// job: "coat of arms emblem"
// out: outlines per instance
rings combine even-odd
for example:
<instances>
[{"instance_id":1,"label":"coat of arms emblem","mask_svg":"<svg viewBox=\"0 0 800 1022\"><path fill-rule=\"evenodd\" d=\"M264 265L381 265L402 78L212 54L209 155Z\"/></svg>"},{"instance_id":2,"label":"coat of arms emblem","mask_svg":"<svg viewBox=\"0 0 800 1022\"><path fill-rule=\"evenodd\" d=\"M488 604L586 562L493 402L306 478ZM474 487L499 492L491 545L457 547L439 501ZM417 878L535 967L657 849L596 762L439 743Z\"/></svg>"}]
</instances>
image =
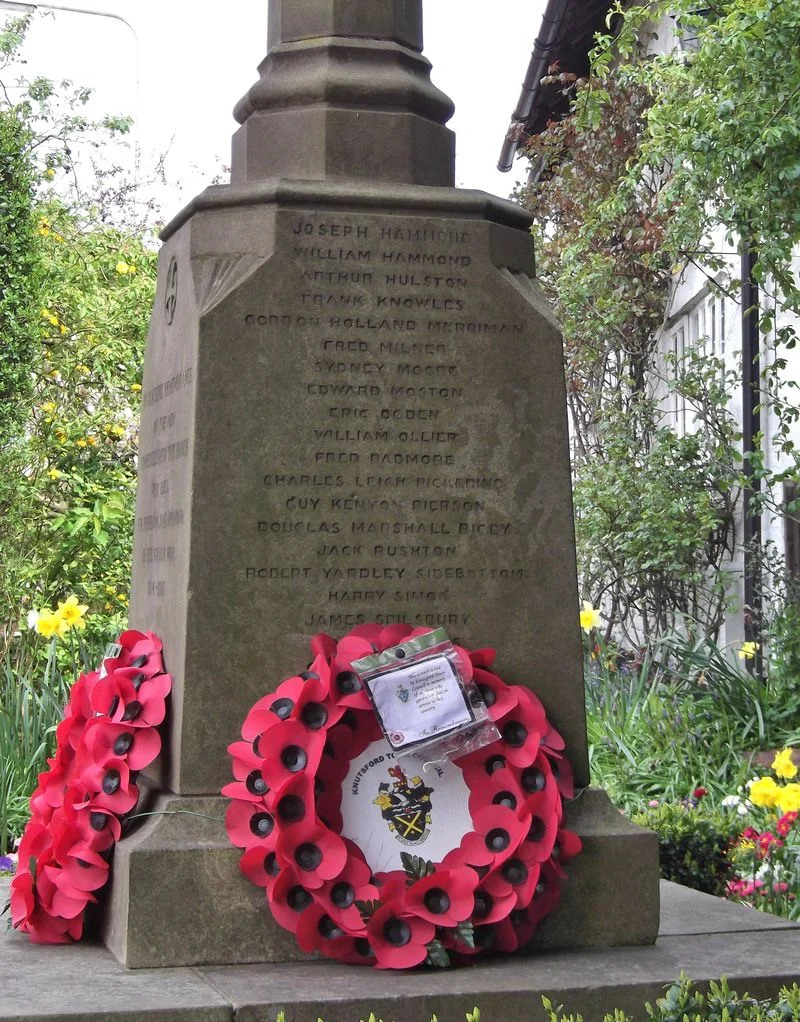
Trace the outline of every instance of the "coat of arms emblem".
<instances>
[{"instance_id":1,"label":"coat of arms emblem","mask_svg":"<svg viewBox=\"0 0 800 1022\"><path fill-rule=\"evenodd\" d=\"M389 768L389 775L394 779L392 783L380 782L378 792L378 797L372 802L380 808L383 819L387 822L389 829L400 843L407 845L421 844L428 837L431 818L433 788L426 785L419 776L409 779L399 766Z\"/></svg>"}]
</instances>

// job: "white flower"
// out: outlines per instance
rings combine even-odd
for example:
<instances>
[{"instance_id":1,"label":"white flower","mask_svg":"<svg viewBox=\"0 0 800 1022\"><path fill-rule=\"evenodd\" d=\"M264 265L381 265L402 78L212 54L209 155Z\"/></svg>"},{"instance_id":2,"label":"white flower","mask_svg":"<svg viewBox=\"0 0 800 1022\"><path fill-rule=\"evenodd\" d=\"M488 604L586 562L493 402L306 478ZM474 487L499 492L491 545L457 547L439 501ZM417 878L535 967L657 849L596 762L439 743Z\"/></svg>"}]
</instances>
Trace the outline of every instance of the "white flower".
<instances>
[{"instance_id":1,"label":"white flower","mask_svg":"<svg viewBox=\"0 0 800 1022\"><path fill-rule=\"evenodd\" d=\"M722 800L721 805L727 807L736 807L737 813L741 816L746 816L752 807L751 803L747 800L738 795L729 795Z\"/></svg>"},{"instance_id":2,"label":"white flower","mask_svg":"<svg viewBox=\"0 0 800 1022\"><path fill-rule=\"evenodd\" d=\"M36 629L37 624L39 620L39 612L33 609L28 612L27 619L27 624L29 629Z\"/></svg>"}]
</instances>

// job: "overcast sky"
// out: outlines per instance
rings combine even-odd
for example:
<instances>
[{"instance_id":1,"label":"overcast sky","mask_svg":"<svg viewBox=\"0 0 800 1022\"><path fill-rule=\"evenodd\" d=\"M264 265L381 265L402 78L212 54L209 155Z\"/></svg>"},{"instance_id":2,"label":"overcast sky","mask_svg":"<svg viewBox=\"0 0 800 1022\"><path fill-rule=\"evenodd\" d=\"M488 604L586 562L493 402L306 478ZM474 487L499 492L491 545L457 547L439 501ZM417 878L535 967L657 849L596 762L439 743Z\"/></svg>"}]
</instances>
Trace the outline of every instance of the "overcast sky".
<instances>
[{"instance_id":1,"label":"overcast sky","mask_svg":"<svg viewBox=\"0 0 800 1022\"><path fill-rule=\"evenodd\" d=\"M62 12L37 16L26 48L27 74L69 79L95 88L94 111L137 114L136 137L147 159L169 150L169 174L182 185L163 198L168 216L204 187L229 159L230 138L236 126L231 114L234 104L257 79L256 69L266 52L267 0L227 0L218 6L189 0L74 0L74 6L117 14L129 20L136 33L116 19ZM457 185L508 195L524 166L503 176L495 167L540 23L544 0L425 0L425 53L433 65L433 79L456 103L456 114L450 124L457 134ZM0 19L11 16L0 9Z\"/></svg>"}]
</instances>

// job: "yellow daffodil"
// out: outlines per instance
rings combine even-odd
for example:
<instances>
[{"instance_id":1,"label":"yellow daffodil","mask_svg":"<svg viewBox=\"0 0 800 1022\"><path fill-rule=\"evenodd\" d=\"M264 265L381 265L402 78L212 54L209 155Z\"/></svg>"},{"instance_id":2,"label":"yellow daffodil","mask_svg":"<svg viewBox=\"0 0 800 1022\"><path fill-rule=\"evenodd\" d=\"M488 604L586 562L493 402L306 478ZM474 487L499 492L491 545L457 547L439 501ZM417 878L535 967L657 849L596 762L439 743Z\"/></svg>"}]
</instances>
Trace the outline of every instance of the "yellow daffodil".
<instances>
[{"instance_id":1,"label":"yellow daffodil","mask_svg":"<svg viewBox=\"0 0 800 1022\"><path fill-rule=\"evenodd\" d=\"M768 808L772 808L776 806L781 789L771 777L764 777L753 781L750 786L748 797L753 804Z\"/></svg>"},{"instance_id":2,"label":"yellow daffodil","mask_svg":"<svg viewBox=\"0 0 800 1022\"><path fill-rule=\"evenodd\" d=\"M52 467L47 473L50 479L54 481L62 477L63 473L56 469Z\"/></svg>"},{"instance_id":3,"label":"yellow daffodil","mask_svg":"<svg viewBox=\"0 0 800 1022\"><path fill-rule=\"evenodd\" d=\"M790 780L797 775L798 769L793 760L791 748L785 748L776 753L775 757L771 765L771 768L777 777Z\"/></svg>"},{"instance_id":4,"label":"yellow daffodil","mask_svg":"<svg viewBox=\"0 0 800 1022\"><path fill-rule=\"evenodd\" d=\"M600 626L601 621L599 610L595 609L589 601L583 601L580 613L580 627L588 634L594 629Z\"/></svg>"},{"instance_id":5,"label":"yellow daffodil","mask_svg":"<svg viewBox=\"0 0 800 1022\"><path fill-rule=\"evenodd\" d=\"M126 261L121 260L117 262L115 268L116 272L121 275L127 275L130 270L129 266Z\"/></svg>"},{"instance_id":6,"label":"yellow daffodil","mask_svg":"<svg viewBox=\"0 0 800 1022\"><path fill-rule=\"evenodd\" d=\"M789 783L780 788L776 800L776 806L781 813L796 812L800 811L800 784L796 783Z\"/></svg>"},{"instance_id":7,"label":"yellow daffodil","mask_svg":"<svg viewBox=\"0 0 800 1022\"><path fill-rule=\"evenodd\" d=\"M56 636L63 637L69 629L69 625L59 611L53 612L47 609L40 611L36 625L36 631L44 637L49 638Z\"/></svg>"},{"instance_id":8,"label":"yellow daffodil","mask_svg":"<svg viewBox=\"0 0 800 1022\"><path fill-rule=\"evenodd\" d=\"M66 601L58 603L58 610L55 612L60 615L67 624L67 628L75 628L82 629L85 627L84 616L88 609L88 605L79 605L77 596L71 595Z\"/></svg>"},{"instance_id":9,"label":"yellow daffodil","mask_svg":"<svg viewBox=\"0 0 800 1022\"><path fill-rule=\"evenodd\" d=\"M131 385L131 390L136 393L138 393L142 390L142 386L138 383L135 383Z\"/></svg>"},{"instance_id":10,"label":"yellow daffodil","mask_svg":"<svg viewBox=\"0 0 800 1022\"><path fill-rule=\"evenodd\" d=\"M759 647L759 644L751 641L745 641L738 651L738 658L744 660L749 660L754 658Z\"/></svg>"}]
</instances>

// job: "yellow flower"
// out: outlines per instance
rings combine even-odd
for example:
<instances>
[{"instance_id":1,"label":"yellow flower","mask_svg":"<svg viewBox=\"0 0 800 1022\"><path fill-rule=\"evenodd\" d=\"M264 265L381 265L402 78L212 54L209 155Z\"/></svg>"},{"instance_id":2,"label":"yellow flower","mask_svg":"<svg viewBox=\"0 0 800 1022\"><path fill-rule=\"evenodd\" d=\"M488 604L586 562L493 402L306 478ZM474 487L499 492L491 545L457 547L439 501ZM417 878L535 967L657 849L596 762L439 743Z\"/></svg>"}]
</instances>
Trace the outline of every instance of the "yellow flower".
<instances>
[{"instance_id":1,"label":"yellow flower","mask_svg":"<svg viewBox=\"0 0 800 1022\"><path fill-rule=\"evenodd\" d=\"M59 321L57 316L51 314L48 317L50 324L54 326L59 326Z\"/></svg>"},{"instance_id":2,"label":"yellow flower","mask_svg":"<svg viewBox=\"0 0 800 1022\"><path fill-rule=\"evenodd\" d=\"M121 260L117 262L115 269L117 273L121 275L126 275L130 272L130 268L126 261Z\"/></svg>"},{"instance_id":3,"label":"yellow flower","mask_svg":"<svg viewBox=\"0 0 800 1022\"><path fill-rule=\"evenodd\" d=\"M793 761L791 748L785 748L777 752L771 766L771 768L778 777L784 779L792 779L797 775L798 769Z\"/></svg>"},{"instance_id":4,"label":"yellow flower","mask_svg":"<svg viewBox=\"0 0 800 1022\"><path fill-rule=\"evenodd\" d=\"M751 641L745 641L738 651L738 657L743 660L749 660L754 658L759 647L759 644Z\"/></svg>"},{"instance_id":5,"label":"yellow flower","mask_svg":"<svg viewBox=\"0 0 800 1022\"><path fill-rule=\"evenodd\" d=\"M60 332L62 335L66 335L68 333L68 329L64 324L60 324Z\"/></svg>"},{"instance_id":6,"label":"yellow flower","mask_svg":"<svg viewBox=\"0 0 800 1022\"><path fill-rule=\"evenodd\" d=\"M53 612L47 609L40 611L36 624L36 631L46 638L51 638L54 636L63 637L69 629L68 624L59 611Z\"/></svg>"},{"instance_id":7,"label":"yellow flower","mask_svg":"<svg viewBox=\"0 0 800 1022\"><path fill-rule=\"evenodd\" d=\"M52 181L55 177L55 170L51 167L46 170L44 175L46 179Z\"/></svg>"},{"instance_id":8,"label":"yellow flower","mask_svg":"<svg viewBox=\"0 0 800 1022\"><path fill-rule=\"evenodd\" d=\"M49 320L52 314L50 310L45 308L41 309L41 314L42 318Z\"/></svg>"},{"instance_id":9,"label":"yellow flower","mask_svg":"<svg viewBox=\"0 0 800 1022\"><path fill-rule=\"evenodd\" d=\"M580 627L588 634L594 629L600 626L601 621L599 611L592 606L591 602L587 601L583 601L580 613Z\"/></svg>"},{"instance_id":10,"label":"yellow flower","mask_svg":"<svg viewBox=\"0 0 800 1022\"><path fill-rule=\"evenodd\" d=\"M135 383L131 385L131 390L136 393L138 393L142 390L142 386L138 383Z\"/></svg>"},{"instance_id":11,"label":"yellow flower","mask_svg":"<svg viewBox=\"0 0 800 1022\"><path fill-rule=\"evenodd\" d=\"M96 445L97 441L96 437L92 436L88 436L90 437L87 437L87 442L90 446L94 446Z\"/></svg>"},{"instance_id":12,"label":"yellow flower","mask_svg":"<svg viewBox=\"0 0 800 1022\"><path fill-rule=\"evenodd\" d=\"M758 806L772 808L776 806L781 789L771 777L764 777L756 780L751 783L749 793L749 798L752 803Z\"/></svg>"},{"instance_id":13,"label":"yellow flower","mask_svg":"<svg viewBox=\"0 0 800 1022\"><path fill-rule=\"evenodd\" d=\"M800 784L796 783L790 783L783 786L779 791L776 801L776 806L782 813L786 813L796 811L800 811Z\"/></svg>"},{"instance_id":14,"label":"yellow flower","mask_svg":"<svg viewBox=\"0 0 800 1022\"><path fill-rule=\"evenodd\" d=\"M62 477L63 473L56 469L52 467L47 473L50 479L54 481Z\"/></svg>"},{"instance_id":15,"label":"yellow flower","mask_svg":"<svg viewBox=\"0 0 800 1022\"><path fill-rule=\"evenodd\" d=\"M137 270L136 266L133 264L128 264L128 273L131 275L135 274Z\"/></svg>"},{"instance_id":16,"label":"yellow flower","mask_svg":"<svg viewBox=\"0 0 800 1022\"><path fill-rule=\"evenodd\" d=\"M55 433L56 439L62 442L66 439L66 433L62 430L56 430Z\"/></svg>"},{"instance_id":17,"label":"yellow flower","mask_svg":"<svg viewBox=\"0 0 800 1022\"><path fill-rule=\"evenodd\" d=\"M71 595L66 601L58 603L58 609L55 614L60 614L63 619L66 623L68 628L75 628L82 629L86 626L83 617L88 609L88 605L79 605L77 596Z\"/></svg>"},{"instance_id":18,"label":"yellow flower","mask_svg":"<svg viewBox=\"0 0 800 1022\"><path fill-rule=\"evenodd\" d=\"M87 374L91 371L89 367L84 364L77 364L75 368L77 373L78 372L82 374Z\"/></svg>"},{"instance_id":19,"label":"yellow flower","mask_svg":"<svg viewBox=\"0 0 800 1022\"><path fill-rule=\"evenodd\" d=\"M56 406L54 402L46 402L41 406L41 410L47 414L51 413L55 410Z\"/></svg>"}]
</instances>

